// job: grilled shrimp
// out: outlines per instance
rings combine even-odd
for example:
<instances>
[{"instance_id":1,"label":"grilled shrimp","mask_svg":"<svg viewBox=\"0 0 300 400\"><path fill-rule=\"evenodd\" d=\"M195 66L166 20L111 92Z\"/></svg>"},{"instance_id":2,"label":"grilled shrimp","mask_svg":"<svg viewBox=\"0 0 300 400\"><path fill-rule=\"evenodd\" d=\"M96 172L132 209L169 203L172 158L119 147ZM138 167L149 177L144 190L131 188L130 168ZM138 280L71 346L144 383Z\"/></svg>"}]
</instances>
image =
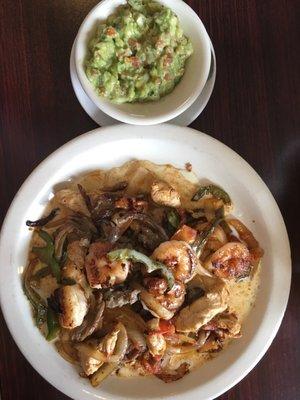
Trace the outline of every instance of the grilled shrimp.
<instances>
[{"instance_id":1,"label":"grilled shrimp","mask_svg":"<svg viewBox=\"0 0 300 400\"><path fill-rule=\"evenodd\" d=\"M165 264L172 272L176 281L186 283L191 280L193 276L198 263L196 255L188 243L183 241L171 240L170 241L164 242L157 247L152 254L152 258Z\"/></svg>"},{"instance_id":2,"label":"grilled shrimp","mask_svg":"<svg viewBox=\"0 0 300 400\"><path fill-rule=\"evenodd\" d=\"M255 238L252 233L242 222L237 219L229 219L228 222L237 232L241 240L246 243L254 262L258 262L261 257L262 257L264 252L263 250L259 245L259 243Z\"/></svg>"},{"instance_id":3,"label":"grilled shrimp","mask_svg":"<svg viewBox=\"0 0 300 400\"><path fill-rule=\"evenodd\" d=\"M131 263L130 261L126 260L121 260L111 261L107 258L106 254L111 250L111 246L109 243L95 242L89 248L89 252L86 258L85 263L85 267L87 275L88 280L91 287L99 289L104 288L111 287L117 284L119 284L125 281L127 277Z\"/></svg>"},{"instance_id":4,"label":"grilled shrimp","mask_svg":"<svg viewBox=\"0 0 300 400\"><path fill-rule=\"evenodd\" d=\"M172 318L179 307L183 304L185 296L185 285L180 282L175 282L171 290L168 290L166 281L162 278L148 277L144 279L144 285L146 290L142 290L140 294L140 298L144 307L150 311L154 316L168 320Z\"/></svg>"},{"instance_id":5,"label":"grilled shrimp","mask_svg":"<svg viewBox=\"0 0 300 400\"><path fill-rule=\"evenodd\" d=\"M213 254L206 263L206 268L211 271L217 276L221 278L230 279L239 279L247 277L250 273L252 268L252 258L250 253L246 245L242 243L238 242L231 242L226 244L220 248L215 252Z\"/></svg>"}]
</instances>

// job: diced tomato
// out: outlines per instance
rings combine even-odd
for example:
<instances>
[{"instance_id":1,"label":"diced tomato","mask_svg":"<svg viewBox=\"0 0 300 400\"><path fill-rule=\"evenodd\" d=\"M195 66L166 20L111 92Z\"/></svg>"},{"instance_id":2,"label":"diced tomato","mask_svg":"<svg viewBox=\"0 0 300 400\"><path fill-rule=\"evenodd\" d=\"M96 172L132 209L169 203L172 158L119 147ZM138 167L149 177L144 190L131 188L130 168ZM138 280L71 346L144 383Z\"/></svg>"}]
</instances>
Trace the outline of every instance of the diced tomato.
<instances>
[{"instance_id":1,"label":"diced tomato","mask_svg":"<svg viewBox=\"0 0 300 400\"><path fill-rule=\"evenodd\" d=\"M151 374L156 374L160 372L161 368L161 358L160 356L154 357L149 353L146 353L141 360L141 363L144 369Z\"/></svg>"},{"instance_id":2,"label":"diced tomato","mask_svg":"<svg viewBox=\"0 0 300 400\"><path fill-rule=\"evenodd\" d=\"M165 334L174 334L175 332L175 327L174 325L171 321L167 320L160 319L159 324L159 332L164 335Z\"/></svg>"},{"instance_id":3,"label":"diced tomato","mask_svg":"<svg viewBox=\"0 0 300 400\"><path fill-rule=\"evenodd\" d=\"M106 31L107 36L113 37L116 36L117 32L116 32L115 28L111 27L108 27Z\"/></svg>"}]
</instances>

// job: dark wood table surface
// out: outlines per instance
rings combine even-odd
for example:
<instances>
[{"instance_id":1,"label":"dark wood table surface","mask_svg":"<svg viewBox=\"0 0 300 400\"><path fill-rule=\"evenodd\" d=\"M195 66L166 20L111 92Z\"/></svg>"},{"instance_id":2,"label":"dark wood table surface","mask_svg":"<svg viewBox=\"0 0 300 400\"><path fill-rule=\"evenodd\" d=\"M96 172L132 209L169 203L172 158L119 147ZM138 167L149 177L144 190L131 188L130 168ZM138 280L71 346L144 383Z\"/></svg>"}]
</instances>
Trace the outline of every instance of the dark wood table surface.
<instances>
[{"instance_id":1,"label":"dark wood table surface","mask_svg":"<svg viewBox=\"0 0 300 400\"><path fill-rule=\"evenodd\" d=\"M299 0L190 0L190 4L202 19L212 39L216 51L218 71L216 83L212 98L202 114L191 126L197 129L209 133L235 150L252 165L268 185L280 207L286 223L291 243L293 262L293 280L288 308L279 332L270 349L254 370L239 384L219 399L300 400L300 311L300 229L300 161L299 42ZM0 221L2 221L9 205L20 185L39 162L64 143L80 134L95 128L96 124L89 118L79 104L72 90L69 74L69 55L74 38L82 20L98 0L54 0L50 1L30 0L2 0L0 7L1 16L0 79L1 90L0 171ZM1 315L0 322L0 387L2 400L62 400L67 398L44 380L27 362L16 346Z\"/></svg>"}]
</instances>

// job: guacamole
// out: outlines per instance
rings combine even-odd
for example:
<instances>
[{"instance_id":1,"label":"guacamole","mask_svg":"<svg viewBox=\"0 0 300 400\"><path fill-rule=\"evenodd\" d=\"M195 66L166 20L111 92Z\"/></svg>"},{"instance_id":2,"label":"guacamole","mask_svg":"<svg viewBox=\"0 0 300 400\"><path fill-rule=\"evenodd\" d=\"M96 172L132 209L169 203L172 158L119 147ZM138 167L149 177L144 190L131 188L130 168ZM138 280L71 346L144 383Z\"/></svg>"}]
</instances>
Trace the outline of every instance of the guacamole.
<instances>
[{"instance_id":1,"label":"guacamole","mask_svg":"<svg viewBox=\"0 0 300 400\"><path fill-rule=\"evenodd\" d=\"M190 57L193 51L192 43L184 34L181 28L177 17L172 10L154 1L146 0L127 0L127 4L120 6L115 13L109 16L106 21L98 26L96 32L88 46L88 53L85 63L85 69L87 77L99 95L115 103L125 103L153 101L157 100L171 92L184 74L186 60Z\"/></svg>"}]
</instances>

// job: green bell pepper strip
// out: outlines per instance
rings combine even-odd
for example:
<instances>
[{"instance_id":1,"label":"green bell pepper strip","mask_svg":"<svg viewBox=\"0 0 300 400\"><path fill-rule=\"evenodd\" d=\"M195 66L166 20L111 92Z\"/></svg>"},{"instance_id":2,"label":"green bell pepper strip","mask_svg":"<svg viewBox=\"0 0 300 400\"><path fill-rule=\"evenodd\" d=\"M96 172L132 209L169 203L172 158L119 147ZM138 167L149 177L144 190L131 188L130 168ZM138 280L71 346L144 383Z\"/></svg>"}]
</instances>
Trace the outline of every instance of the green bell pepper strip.
<instances>
[{"instance_id":1,"label":"green bell pepper strip","mask_svg":"<svg viewBox=\"0 0 300 400\"><path fill-rule=\"evenodd\" d=\"M192 246L193 249L196 253L199 258L200 256L202 251L210 236L214 231L217 226L224 220L224 207L222 207L216 211L216 214L214 219L212 220L210 225L198 235L195 241Z\"/></svg>"},{"instance_id":2,"label":"green bell pepper strip","mask_svg":"<svg viewBox=\"0 0 300 400\"><path fill-rule=\"evenodd\" d=\"M38 304L37 308L35 308L35 318L36 324L37 326L41 326L46 320L47 310L47 306L46 308L42 303Z\"/></svg>"},{"instance_id":3,"label":"green bell pepper strip","mask_svg":"<svg viewBox=\"0 0 300 400\"><path fill-rule=\"evenodd\" d=\"M168 222L173 228L177 229L180 223L180 218L178 214L175 210L171 210L167 212L167 218Z\"/></svg>"},{"instance_id":4,"label":"green bell pepper strip","mask_svg":"<svg viewBox=\"0 0 300 400\"><path fill-rule=\"evenodd\" d=\"M130 260L134 262L138 262L144 264L148 273L158 270L160 271L167 281L169 289L172 289L173 285L174 285L175 281L174 277L172 273L164 264L157 261L153 260L147 256L133 249L123 248L124 249L119 249L111 251L107 254L108 258L112 261L119 260Z\"/></svg>"},{"instance_id":5,"label":"green bell pepper strip","mask_svg":"<svg viewBox=\"0 0 300 400\"><path fill-rule=\"evenodd\" d=\"M33 259L25 270L23 278L23 289L25 294L32 306L34 311L34 315L37 327L41 325L45 322L46 318L47 307L43 299L39 295L32 287L31 284L32 276L32 272L36 265Z\"/></svg>"},{"instance_id":6,"label":"green bell pepper strip","mask_svg":"<svg viewBox=\"0 0 300 400\"><path fill-rule=\"evenodd\" d=\"M44 247L34 247L33 246L32 251L40 260L51 268L51 271L53 275L56 279L58 283L60 282L61 278L61 273L60 266L54 255L54 244L53 240L49 234L45 231L43 230L39 230L38 233L41 238L46 242L46 246Z\"/></svg>"},{"instance_id":7,"label":"green bell pepper strip","mask_svg":"<svg viewBox=\"0 0 300 400\"><path fill-rule=\"evenodd\" d=\"M229 195L221 188L215 185L209 185L200 187L192 198L192 201L197 201L206 195L211 195L216 198L221 200L226 204L231 204L231 200Z\"/></svg>"},{"instance_id":8,"label":"green bell pepper strip","mask_svg":"<svg viewBox=\"0 0 300 400\"><path fill-rule=\"evenodd\" d=\"M48 332L46 337L47 341L51 341L51 340L55 339L59 331L60 327L60 326L58 322L58 318L55 312L48 306L47 313L47 324Z\"/></svg>"}]
</instances>

